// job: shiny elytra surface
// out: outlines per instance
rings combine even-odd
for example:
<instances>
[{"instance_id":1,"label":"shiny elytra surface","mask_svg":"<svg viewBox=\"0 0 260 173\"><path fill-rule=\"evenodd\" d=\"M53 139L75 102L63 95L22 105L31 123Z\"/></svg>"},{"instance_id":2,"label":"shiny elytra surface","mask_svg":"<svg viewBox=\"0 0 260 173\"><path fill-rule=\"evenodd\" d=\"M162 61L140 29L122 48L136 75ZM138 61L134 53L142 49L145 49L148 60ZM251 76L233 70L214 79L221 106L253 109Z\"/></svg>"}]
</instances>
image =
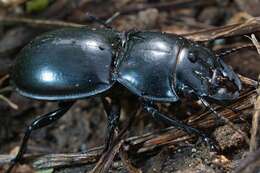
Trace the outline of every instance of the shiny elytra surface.
<instances>
[{"instance_id":1,"label":"shiny elytra surface","mask_svg":"<svg viewBox=\"0 0 260 173\"><path fill-rule=\"evenodd\" d=\"M111 72L111 65L113 62L114 54L116 48L113 47L113 43L120 43L117 33L110 30L95 30L87 28L69 28L50 32L38 37L28 44L19 54L13 68L12 79L16 89L23 95L34 99L53 100L61 100L82 98L94 95L100 93L109 89L113 84Z\"/></svg>"}]
</instances>

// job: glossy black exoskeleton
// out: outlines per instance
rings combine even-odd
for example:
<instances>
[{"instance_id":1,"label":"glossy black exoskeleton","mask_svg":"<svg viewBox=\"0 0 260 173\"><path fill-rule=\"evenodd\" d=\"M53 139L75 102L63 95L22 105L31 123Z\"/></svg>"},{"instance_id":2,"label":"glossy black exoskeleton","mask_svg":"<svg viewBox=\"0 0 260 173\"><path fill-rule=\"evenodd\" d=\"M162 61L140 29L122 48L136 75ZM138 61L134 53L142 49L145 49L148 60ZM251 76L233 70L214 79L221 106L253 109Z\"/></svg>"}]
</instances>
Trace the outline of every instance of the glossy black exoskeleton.
<instances>
[{"instance_id":1,"label":"glossy black exoskeleton","mask_svg":"<svg viewBox=\"0 0 260 173\"><path fill-rule=\"evenodd\" d=\"M66 113L72 105L75 100L87 98L93 96L100 95L103 99L104 108L108 116L108 135L105 148L108 148L113 138L113 132L119 120L120 104L117 99L113 98L111 102L107 102L104 98L104 94L116 83L122 85L139 97L143 104L144 109L150 113L155 119L184 130L189 133L194 133L202 137L204 141L214 148L214 143L202 132L181 122L173 117L169 117L159 112L153 103L160 102L175 102L180 100L187 95L192 95L201 100L208 106L207 100L224 103L237 99L241 88L241 83L235 72L220 59L215 56L213 52L203 46L177 35L155 32L149 32L133 31L125 33L118 32L111 29L68 28L50 32L38 37L26 46L20 53L17 58L13 68L12 79L14 86L19 93L29 98L50 101L56 101L60 102L60 108L52 112L38 118L28 127L19 152L13 162L9 170L10 172L14 164L20 161L25 150L26 144L32 131L52 123Z\"/></svg>"}]
</instances>

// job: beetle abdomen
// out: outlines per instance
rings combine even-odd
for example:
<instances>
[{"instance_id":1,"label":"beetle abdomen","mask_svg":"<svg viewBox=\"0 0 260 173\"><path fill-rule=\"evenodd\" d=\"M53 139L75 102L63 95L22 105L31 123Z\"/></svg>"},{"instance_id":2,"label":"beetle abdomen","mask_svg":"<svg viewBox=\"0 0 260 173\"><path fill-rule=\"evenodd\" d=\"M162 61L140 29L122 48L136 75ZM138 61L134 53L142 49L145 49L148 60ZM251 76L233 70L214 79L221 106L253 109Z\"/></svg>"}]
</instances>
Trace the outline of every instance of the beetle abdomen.
<instances>
[{"instance_id":1,"label":"beetle abdomen","mask_svg":"<svg viewBox=\"0 0 260 173\"><path fill-rule=\"evenodd\" d=\"M116 33L106 30L93 30L85 28L68 28L47 33L37 38L24 48L17 59L13 71L13 81L18 91L24 95L31 98L49 100L55 100L76 99L91 96L107 90L112 86L113 82L111 76L111 66L114 57L113 52L115 52L113 49L112 42L119 39Z\"/></svg>"},{"instance_id":2,"label":"beetle abdomen","mask_svg":"<svg viewBox=\"0 0 260 173\"><path fill-rule=\"evenodd\" d=\"M142 97L153 100L160 101L167 101L174 102L178 100L178 97L174 89L174 72L177 61L178 52L180 49L179 43L180 41L177 36L173 35L166 34L153 32L137 32L132 34L131 33L127 42L125 53L120 59L118 70L118 81L125 86L134 93Z\"/></svg>"}]
</instances>

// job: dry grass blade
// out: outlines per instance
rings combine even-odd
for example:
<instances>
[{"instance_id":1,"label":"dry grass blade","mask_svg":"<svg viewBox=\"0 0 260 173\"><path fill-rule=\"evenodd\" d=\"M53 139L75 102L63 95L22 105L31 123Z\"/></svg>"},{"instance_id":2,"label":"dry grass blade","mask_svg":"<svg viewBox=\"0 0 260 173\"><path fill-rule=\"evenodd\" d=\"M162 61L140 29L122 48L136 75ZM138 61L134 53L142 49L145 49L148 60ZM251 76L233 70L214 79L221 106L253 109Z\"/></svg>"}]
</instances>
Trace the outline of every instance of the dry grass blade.
<instances>
[{"instance_id":1,"label":"dry grass blade","mask_svg":"<svg viewBox=\"0 0 260 173\"><path fill-rule=\"evenodd\" d=\"M16 110L18 109L18 105L17 105L10 100L6 97L2 95L0 95L0 100L2 100L7 103L10 107Z\"/></svg>"},{"instance_id":2,"label":"dry grass blade","mask_svg":"<svg viewBox=\"0 0 260 173\"><path fill-rule=\"evenodd\" d=\"M260 46L258 41L255 35L256 34L251 34L251 37L246 36L252 41L252 42L255 47L256 48L259 55L260 55Z\"/></svg>"}]
</instances>

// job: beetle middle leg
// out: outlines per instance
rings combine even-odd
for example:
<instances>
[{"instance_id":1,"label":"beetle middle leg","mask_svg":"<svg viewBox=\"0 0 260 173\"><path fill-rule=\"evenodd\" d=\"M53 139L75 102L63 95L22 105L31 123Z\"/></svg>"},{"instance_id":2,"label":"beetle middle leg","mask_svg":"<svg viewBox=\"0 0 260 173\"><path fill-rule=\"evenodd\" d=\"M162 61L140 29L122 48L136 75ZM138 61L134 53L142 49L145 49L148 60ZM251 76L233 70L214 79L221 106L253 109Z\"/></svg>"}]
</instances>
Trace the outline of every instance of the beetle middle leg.
<instances>
[{"instance_id":1,"label":"beetle middle leg","mask_svg":"<svg viewBox=\"0 0 260 173\"><path fill-rule=\"evenodd\" d=\"M115 129L118 127L120 115L120 111L121 107L119 101L115 99L112 99L110 104L105 98L102 98L103 105L106 113L107 115L107 123L108 121L107 128L107 135L105 141L105 146L104 151L107 151L111 145L112 143L115 132Z\"/></svg>"},{"instance_id":2,"label":"beetle middle leg","mask_svg":"<svg viewBox=\"0 0 260 173\"><path fill-rule=\"evenodd\" d=\"M63 102L59 103L59 105L60 108L52 112L46 114L35 119L27 128L24 136L22 140L22 145L21 143L20 148L15 158L11 160L11 164L6 173L10 173L12 169L16 164L20 162L23 156L26 151L27 143L33 131L41 128L51 124L59 119L70 109L74 102Z\"/></svg>"},{"instance_id":3,"label":"beetle middle leg","mask_svg":"<svg viewBox=\"0 0 260 173\"><path fill-rule=\"evenodd\" d=\"M210 138L203 132L197 129L185 124L176 118L170 117L164 114L159 112L155 105L151 104L152 103L145 102L144 104L144 108L147 112L152 114L153 118L166 124L170 126L173 126L186 132L190 134L195 134L201 137L204 142L209 146L212 151L219 151L219 147L216 143L215 141L214 141Z\"/></svg>"}]
</instances>

